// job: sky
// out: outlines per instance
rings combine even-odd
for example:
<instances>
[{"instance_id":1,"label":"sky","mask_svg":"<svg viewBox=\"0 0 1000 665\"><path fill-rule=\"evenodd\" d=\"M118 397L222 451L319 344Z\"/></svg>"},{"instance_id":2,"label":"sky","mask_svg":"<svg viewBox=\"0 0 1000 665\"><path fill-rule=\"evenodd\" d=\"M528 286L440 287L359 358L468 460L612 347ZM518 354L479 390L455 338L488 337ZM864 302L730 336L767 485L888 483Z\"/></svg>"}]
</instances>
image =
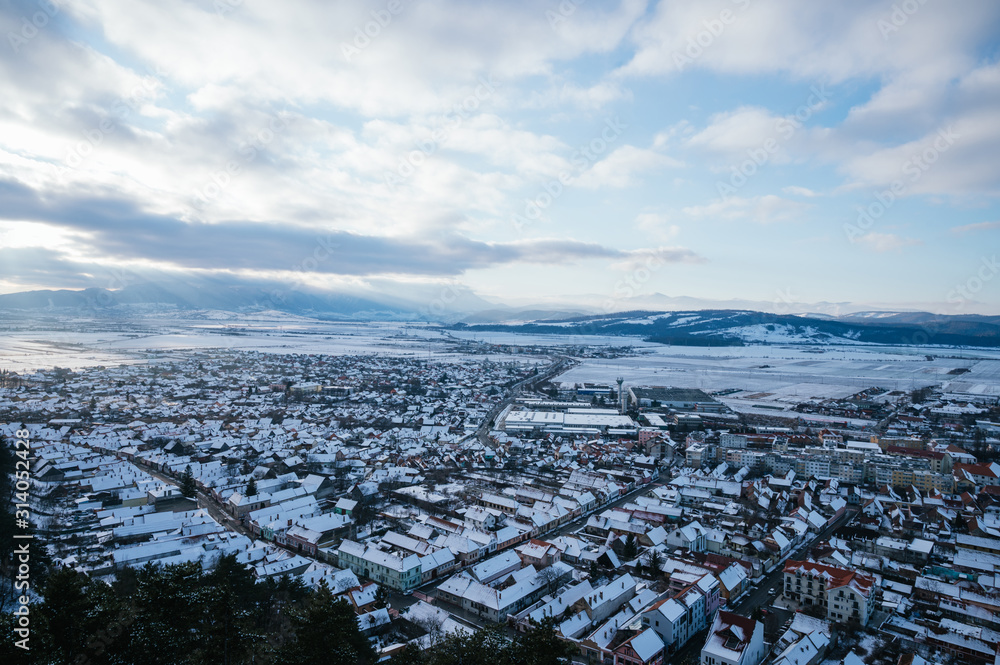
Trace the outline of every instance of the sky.
<instances>
[{"instance_id":1,"label":"sky","mask_svg":"<svg viewBox=\"0 0 1000 665\"><path fill-rule=\"evenodd\" d=\"M226 285L276 285L303 290L403 297L426 306L577 305L600 311L631 310L660 294L713 303L743 300L777 312L817 306L924 310L950 314L1000 314L1000 204L1000 2L929 0L809 2L777 0L463 2L410 0L338 3L291 0L130 0L0 0L0 294L40 289L120 288L147 281Z\"/></svg>"}]
</instances>

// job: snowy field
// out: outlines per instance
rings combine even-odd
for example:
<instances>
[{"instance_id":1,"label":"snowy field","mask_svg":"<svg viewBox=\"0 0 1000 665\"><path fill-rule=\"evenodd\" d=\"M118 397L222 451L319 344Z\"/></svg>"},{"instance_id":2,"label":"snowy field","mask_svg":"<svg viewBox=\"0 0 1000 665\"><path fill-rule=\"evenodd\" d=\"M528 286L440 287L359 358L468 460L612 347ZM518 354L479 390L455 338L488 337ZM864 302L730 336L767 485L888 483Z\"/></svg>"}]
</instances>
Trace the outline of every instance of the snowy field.
<instances>
[{"instance_id":1,"label":"snowy field","mask_svg":"<svg viewBox=\"0 0 1000 665\"><path fill-rule=\"evenodd\" d=\"M873 346L841 348L797 346L763 346L706 348L655 346L651 354L634 357L610 359L586 359L560 377L561 381L610 383L623 376L626 385L657 385L700 388L709 391L742 390L723 399L735 409L741 401L790 405L804 400L846 397L868 387L877 386L891 390L908 390L938 383L948 392L1000 395L1000 353L990 349L983 350ZM957 375L949 372L964 369L968 371Z\"/></svg>"},{"instance_id":2,"label":"snowy field","mask_svg":"<svg viewBox=\"0 0 1000 665\"><path fill-rule=\"evenodd\" d=\"M458 343L468 341L552 348L556 351L579 346L635 347L636 356L611 359L581 359L580 363L558 378L562 381L612 383L621 375L627 385L658 385L700 388L707 391L739 390L723 398L736 410L756 405L789 406L803 400L845 397L873 385L896 391L937 384L948 392L1000 395L1000 349L957 349L938 347L759 345L740 347L690 347L653 344L636 338L614 336L547 335L494 332L445 331L423 324L330 322L265 314L249 317L158 318L129 322L119 330L98 332L81 320L63 330L45 330L40 323L30 330L0 334L0 368L19 372L58 366L72 368L140 362L171 355L170 351L225 349L253 350L271 353L408 356L442 361L485 360L487 356L465 354ZM532 364L546 362L537 356L491 354L488 359ZM949 372L969 369L960 375Z\"/></svg>"},{"instance_id":3,"label":"snowy field","mask_svg":"<svg viewBox=\"0 0 1000 665\"><path fill-rule=\"evenodd\" d=\"M173 351L227 349L285 354L388 355L423 358L428 360L451 361L471 358L484 360L486 356L461 353L457 348L457 340L440 331L421 324L328 322L294 318L218 322L200 320L158 320L129 323L129 332L87 332L85 323L74 326L75 330L40 330L0 333L0 369L22 372L57 367L76 369L95 366L142 362L168 355ZM490 354L489 359L495 362L544 363L544 359L505 354Z\"/></svg>"}]
</instances>

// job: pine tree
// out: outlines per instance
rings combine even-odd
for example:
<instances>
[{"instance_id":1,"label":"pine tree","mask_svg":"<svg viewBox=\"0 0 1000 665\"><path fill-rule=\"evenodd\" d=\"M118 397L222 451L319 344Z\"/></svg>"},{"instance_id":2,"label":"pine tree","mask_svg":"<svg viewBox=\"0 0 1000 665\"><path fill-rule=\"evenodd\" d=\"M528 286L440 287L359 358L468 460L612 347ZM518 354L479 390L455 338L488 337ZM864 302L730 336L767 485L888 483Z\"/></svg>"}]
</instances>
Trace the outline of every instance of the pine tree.
<instances>
[{"instance_id":1,"label":"pine tree","mask_svg":"<svg viewBox=\"0 0 1000 665\"><path fill-rule=\"evenodd\" d=\"M257 493L257 488L256 481L252 476L247 484L246 491L246 496L249 497L255 496Z\"/></svg>"},{"instance_id":2,"label":"pine tree","mask_svg":"<svg viewBox=\"0 0 1000 665\"><path fill-rule=\"evenodd\" d=\"M658 549L652 548L647 551L646 558L646 563L650 571L651 576L655 579L662 573L662 556Z\"/></svg>"},{"instance_id":3,"label":"pine tree","mask_svg":"<svg viewBox=\"0 0 1000 665\"><path fill-rule=\"evenodd\" d=\"M635 558L637 554L637 543L634 534L630 533L627 537L622 551L622 557L627 560L630 560Z\"/></svg>"},{"instance_id":4,"label":"pine tree","mask_svg":"<svg viewBox=\"0 0 1000 665\"><path fill-rule=\"evenodd\" d=\"M376 655L368 640L360 630L356 615L350 605L343 599L334 597L324 580L306 601L302 608L292 612L291 620L294 636L277 654L276 663L283 665L325 665L332 663L357 663L363 665L374 662Z\"/></svg>"},{"instance_id":5,"label":"pine tree","mask_svg":"<svg viewBox=\"0 0 1000 665\"><path fill-rule=\"evenodd\" d=\"M180 480L180 489L183 496L187 498L192 498L195 496L197 488L194 479L191 466L187 464Z\"/></svg>"},{"instance_id":6,"label":"pine tree","mask_svg":"<svg viewBox=\"0 0 1000 665\"><path fill-rule=\"evenodd\" d=\"M578 651L573 646L559 638L555 631L556 619L549 615L537 623L533 621L531 627L526 634L518 638L513 650L513 662L531 665L562 665L570 663L573 657Z\"/></svg>"}]
</instances>

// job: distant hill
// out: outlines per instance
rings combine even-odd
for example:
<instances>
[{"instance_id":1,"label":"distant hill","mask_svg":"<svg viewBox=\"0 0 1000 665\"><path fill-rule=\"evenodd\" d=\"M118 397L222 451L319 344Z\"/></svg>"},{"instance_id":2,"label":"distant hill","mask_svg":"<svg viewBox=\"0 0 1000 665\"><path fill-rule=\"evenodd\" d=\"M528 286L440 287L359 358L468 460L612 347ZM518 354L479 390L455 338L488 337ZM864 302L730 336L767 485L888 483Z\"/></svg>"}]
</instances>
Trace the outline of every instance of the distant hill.
<instances>
[{"instance_id":1,"label":"distant hill","mask_svg":"<svg viewBox=\"0 0 1000 665\"><path fill-rule=\"evenodd\" d=\"M85 314L97 316L121 316L158 309L183 310L217 310L239 312L276 311L319 318L331 318L405 320L416 319L419 313L417 307L405 302L390 302L344 294L310 294L295 290L269 289L241 286L227 286L217 287L174 284L167 286L147 283L127 286L115 291L93 288L78 291L66 290L43 290L0 295L0 310L25 310L39 312Z\"/></svg>"},{"instance_id":2,"label":"distant hill","mask_svg":"<svg viewBox=\"0 0 1000 665\"><path fill-rule=\"evenodd\" d=\"M374 292L364 295L239 285L166 281L131 284L120 289L44 290L0 295L0 315L16 312L43 313L50 316L88 316L121 319L176 312L192 316L252 315L266 312L328 320L434 321L474 330L557 334L630 336L667 344L706 346L754 344L931 344L1000 347L1000 316L962 315L950 316L919 312L858 311L838 316L823 312L797 315L768 313L749 309L692 309L680 312L648 309L596 315L581 308L544 305L512 307L486 301L467 290L441 291L439 287L402 293Z\"/></svg>"},{"instance_id":3,"label":"distant hill","mask_svg":"<svg viewBox=\"0 0 1000 665\"><path fill-rule=\"evenodd\" d=\"M640 337L648 341L682 345L709 346L741 345L753 343L776 344L929 344L1000 347L1000 316L959 315L951 316L922 313L861 313L838 317L822 315L784 315L745 310L695 310L667 312L637 311L591 316L582 316L509 325L458 324L462 329L543 334L598 335L623 335Z\"/></svg>"}]
</instances>

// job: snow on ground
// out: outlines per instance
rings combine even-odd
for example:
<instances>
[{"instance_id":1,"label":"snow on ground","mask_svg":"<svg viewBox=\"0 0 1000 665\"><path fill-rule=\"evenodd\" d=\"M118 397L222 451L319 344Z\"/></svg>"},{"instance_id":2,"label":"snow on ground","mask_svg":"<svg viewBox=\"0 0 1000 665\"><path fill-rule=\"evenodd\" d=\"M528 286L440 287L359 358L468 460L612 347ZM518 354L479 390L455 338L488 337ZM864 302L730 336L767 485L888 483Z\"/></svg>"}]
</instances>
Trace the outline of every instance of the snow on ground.
<instances>
[{"instance_id":1,"label":"snow on ground","mask_svg":"<svg viewBox=\"0 0 1000 665\"><path fill-rule=\"evenodd\" d=\"M414 642L424 649L430 648L434 644L434 640L448 634L462 632L471 634L476 630L463 623L459 622L451 614L444 610L419 600L402 613L403 617L415 624L431 630L432 632L420 638Z\"/></svg>"},{"instance_id":2,"label":"snow on ground","mask_svg":"<svg viewBox=\"0 0 1000 665\"><path fill-rule=\"evenodd\" d=\"M745 391L774 393L766 400L785 404L813 398L820 399L844 397L874 385L891 390L909 390L926 385L941 384L948 390L979 394L1000 395L1000 354L995 350L952 350L890 346L826 347L793 346L697 347L659 346L642 346L643 351L654 351L646 355L611 359L585 359L558 378L563 382L612 383L619 376L624 377L626 386L657 385L700 388L709 392L737 388ZM966 367L969 372L951 376L949 371ZM928 362L925 355L933 355L935 359ZM737 400L746 396L732 395Z\"/></svg>"},{"instance_id":3,"label":"snow on ground","mask_svg":"<svg viewBox=\"0 0 1000 665\"><path fill-rule=\"evenodd\" d=\"M327 322L265 312L220 322L218 318L166 318L134 322L132 331L93 332L84 321L74 322L75 330L32 330L0 334L0 368L17 371L58 366L73 368L147 361L177 350L239 349L275 353L296 353L406 356L445 361L469 359L485 361L487 356L461 353L454 342L465 340L560 349L583 346L634 347L638 355L612 359L585 359L559 377L558 381L610 383L622 375L627 385L665 385L700 388L709 392L731 389L773 394L761 400L782 406L802 400L843 397L875 385L891 390L907 390L938 383L950 392L1000 395L1000 349L925 347L798 345L755 345L740 347L700 347L653 344L634 337L530 334L498 332L443 331L427 324ZM544 357L494 353L489 360L544 365ZM737 403L747 395L735 393L730 400ZM960 368L970 371L958 374L949 373Z\"/></svg>"},{"instance_id":4,"label":"snow on ground","mask_svg":"<svg viewBox=\"0 0 1000 665\"><path fill-rule=\"evenodd\" d=\"M264 319L242 318L237 322L218 323L199 319L144 321L132 323L133 332L87 332L87 322L73 323L74 330L35 330L0 334L0 368L20 372L56 367L76 369L92 366L144 362L174 351L228 349L284 354L321 354L410 356L431 360L449 361L473 358L483 360L487 357L456 352L455 340L446 332L422 324L382 323L323 322L299 317ZM544 358L505 354L490 354L489 359L494 362L545 363Z\"/></svg>"}]
</instances>

